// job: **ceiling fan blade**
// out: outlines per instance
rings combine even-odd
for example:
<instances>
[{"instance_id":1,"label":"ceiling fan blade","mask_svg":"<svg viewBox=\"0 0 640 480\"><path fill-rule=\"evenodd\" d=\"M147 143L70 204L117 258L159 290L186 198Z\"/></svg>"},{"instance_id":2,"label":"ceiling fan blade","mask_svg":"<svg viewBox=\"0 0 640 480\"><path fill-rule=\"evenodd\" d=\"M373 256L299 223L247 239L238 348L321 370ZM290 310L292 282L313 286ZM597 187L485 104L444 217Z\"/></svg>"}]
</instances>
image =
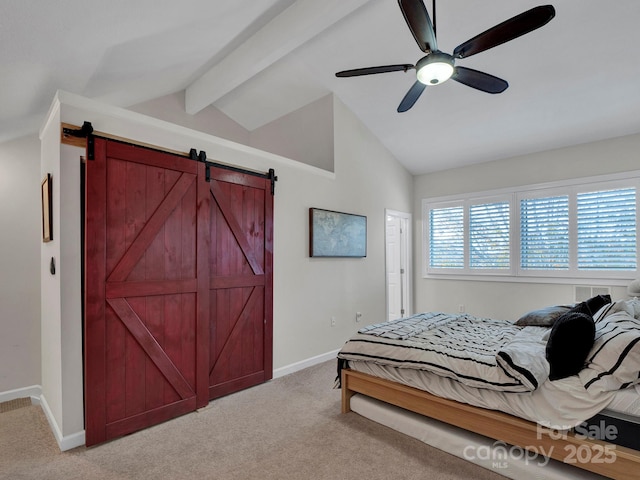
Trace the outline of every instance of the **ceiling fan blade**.
<instances>
[{"instance_id":1,"label":"ceiling fan blade","mask_svg":"<svg viewBox=\"0 0 640 480\"><path fill-rule=\"evenodd\" d=\"M555 8L551 5L545 5L536 7L501 23L491 28L456 47L453 54L454 58L463 58L471 56L512 40L543 26L555 17Z\"/></svg>"},{"instance_id":2,"label":"ceiling fan blade","mask_svg":"<svg viewBox=\"0 0 640 480\"><path fill-rule=\"evenodd\" d=\"M419 47L424 52L437 51L437 42L433 26L425 6L422 0L398 0L399 5L407 24L413 35Z\"/></svg>"},{"instance_id":3,"label":"ceiling fan blade","mask_svg":"<svg viewBox=\"0 0 640 480\"><path fill-rule=\"evenodd\" d=\"M509 87L508 83L504 80L489 74L465 67L455 67L454 72L451 79L468 86L488 93L496 94L501 93Z\"/></svg>"},{"instance_id":4,"label":"ceiling fan blade","mask_svg":"<svg viewBox=\"0 0 640 480\"><path fill-rule=\"evenodd\" d=\"M397 109L398 113L406 112L413 106L423 92L426 87L427 86L419 81L416 81L404 97Z\"/></svg>"},{"instance_id":5,"label":"ceiling fan blade","mask_svg":"<svg viewBox=\"0 0 640 480\"><path fill-rule=\"evenodd\" d=\"M384 73L398 71L407 71L411 69L416 68L411 64L399 64L397 65L392 65L372 67L361 68L341 71L336 73L336 77L348 77L366 75Z\"/></svg>"}]
</instances>

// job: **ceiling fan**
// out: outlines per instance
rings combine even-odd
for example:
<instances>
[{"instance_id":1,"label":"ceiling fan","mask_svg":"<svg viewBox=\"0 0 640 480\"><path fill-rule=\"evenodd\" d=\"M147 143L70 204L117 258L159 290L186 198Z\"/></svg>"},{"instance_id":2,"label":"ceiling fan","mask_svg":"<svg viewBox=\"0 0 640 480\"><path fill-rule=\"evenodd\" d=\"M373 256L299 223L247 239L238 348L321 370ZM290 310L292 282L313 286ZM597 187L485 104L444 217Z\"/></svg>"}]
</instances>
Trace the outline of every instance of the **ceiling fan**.
<instances>
[{"instance_id":1,"label":"ceiling fan","mask_svg":"<svg viewBox=\"0 0 640 480\"><path fill-rule=\"evenodd\" d=\"M397 112L405 112L413 106L428 85L439 85L450 78L467 86L492 94L501 93L509 87L505 80L477 70L455 65L455 60L471 56L512 40L547 24L555 15L555 8L551 5L538 6L505 21L468 40L455 48L452 55L439 51L437 46L435 17L437 0L433 0L433 25L422 0L397 0L409 28L421 50L427 54L414 65L410 64L390 65L347 70L336 73L336 77L349 77L415 69L417 80L404 97L398 107Z\"/></svg>"}]
</instances>

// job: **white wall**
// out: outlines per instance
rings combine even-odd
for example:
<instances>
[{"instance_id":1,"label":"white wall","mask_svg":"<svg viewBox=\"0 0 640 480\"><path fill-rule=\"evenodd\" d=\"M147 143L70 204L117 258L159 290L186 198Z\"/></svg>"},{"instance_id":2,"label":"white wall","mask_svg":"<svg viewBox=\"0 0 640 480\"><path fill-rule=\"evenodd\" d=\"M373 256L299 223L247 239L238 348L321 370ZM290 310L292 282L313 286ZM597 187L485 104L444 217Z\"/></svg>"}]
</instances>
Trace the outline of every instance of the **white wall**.
<instances>
[{"instance_id":1,"label":"white wall","mask_svg":"<svg viewBox=\"0 0 640 480\"><path fill-rule=\"evenodd\" d=\"M40 137L41 143L41 176L47 173L52 176L52 208L53 212L52 227L53 241L41 244L40 253L40 278L41 288L40 292L41 310L41 348L42 366L41 366L43 401L44 408L51 417L59 419L58 430L62 428L62 358L60 275L50 275L49 270L49 263L52 257L59 262L61 241L60 226L60 214L61 170L59 138L59 129L51 127ZM55 111L51 117L51 125L55 125L60 123L59 111Z\"/></svg>"},{"instance_id":2,"label":"white wall","mask_svg":"<svg viewBox=\"0 0 640 480\"><path fill-rule=\"evenodd\" d=\"M128 109L137 112L196 130L208 133L214 132L219 137L249 146L249 132L236 122L215 107L210 106L193 115L186 113L184 91L181 91L129 107Z\"/></svg>"},{"instance_id":3,"label":"white wall","mask_svg":"<svg viewBox=\"0 0 640 480\"><path fill-rule=\"evenodd\" d=\"M334 128L333 95L330 94L314 102L269 123L250 132L250 146L289 158L330 171L334 171Z\"/></svg>"},{"instance_id":4,"label":"white wall","mask_svg":"<svg viewBox=\"0 0 640 480\"><path fill-rule=\"evenodd\" d=\"M100 104L74 95L60 93L60 118L54 116L43 132L43 168L56 169L48 163L60 158L59 162L72 184L77 175L73 166L74 155L49 145L48 140L58 134L58 120L80 126L84 120L92 122L95 130L186 153L192 148L206 151L208 158L259 171L275 168L277 177L274 211L274 368L279 369L337 349L361 325L385 320L384 232L385 208L406 211L411 210L413 181L411 176L340 101L334 101L335 173L125 110ZM70 259L79 249L74 225L79 222L79 199L70 194L62 198L54 195L54 201L60 208L61 223L69 229L59 253L42 249L43 263L52 255L61 255L68 272L54 280L42 274L48 285L43 290L43 344L45 332L58 344L43 348L43 397L50 399L53 421L62 435L58 440L62 446L70 437L79 438L71 427L82 421L83 411L77 407L82 397L82 380L79 371L82 346L78 331L74 331L79 305L79 275ZM363 259L309 259L308 254L308 207L320 207L368 216L368 256ZM355 311L363 312L362 323L355 323ZM338 324L332 328L329 320L334 315Z\"/></svg>"},{"instance_id":5,"label":"white wall","mask_svg":"<svg viewBox=\"0 0 640 480\"><path fill-rule=\"evenodd\" d=\"M385 267L384 256L385 208L410 212L412 195L412 177L346 107L339 100L334 99L335 176L323 176L297 175L289 177L293 172L278 170L276 204L274 288L274 367L281 366L340 347L357 329L366 324L385 321L386 308ZM309 206L353 213L367 216L367 257L363 259L308 258L308 212ZM356 324L355 317L357 310L363 314L361 323ZM330 327L331 316L336 316L336 327Z\"/></svg>"},{"instance_id":6,"label":"white wall","mask_svg":"<svg viewBox=\"0 0 640 480\"><path fill-rule=\"evenodd\" d=\"M219 137L282 156L329 171L334 172L333 105L333 95L328 95L299 109L258 128L252 131L246 129L212 105L208 106L195 115L190 115L185 112L184 99L184 90L130 107L127 109L202 132L213 134Z\"/></svg>"},{"instance_id":7,"label":"white wall","mask_svg":"<svg viewBox=\"0 0 640 480\"><path fill-rule=\"evenodd\" d=\"M421 201L425 198L535 184L575 178L630 171L640 169L638 154L640 150L640 134L608 140L449 170L416 177L414 181L415 255L415 294L416 311L434 310L452 312L457 312L459 304L465 305L466 311L477 315L507 319L516 319L527 311L547 305L572 302L574 297L573 285L561 284L468 281L428 279L422 277L423 271ZM626 294L625 286L612 287L612 297L624 298ZM596 280L591 285L600 285Z\"/></svg>"},{"instance_id":8,"label":"white wall","mask_svg":"<svg viewBox=\"0 0 640 480\"><path fill-rule=\"evenodd\" d=\"M41 133L41 175L52 174L53 241L41 244L40 252L41 346L40 344L42 387L41 402L51 424L56 438L61 447L74 447L77 440L84 442L83 392L81 292L80 191L80 157L81 149L60 145L60 109L54 109ZM55 274L51 274L49 267L52 257L56 264Z\"/></svg>"},{"instance_id":9,"label":"white wall","mask_svg":"<svg viewBox=\"0 0 640 480\"><path fill-rule=\"evenodd\" d=\"M40 143L36 134L0 144L0 220L2 224L0 231L0 393L40 384L40 272L41 215L40 184L41 180L40 163Z\"/></svg>"}]
</instances>

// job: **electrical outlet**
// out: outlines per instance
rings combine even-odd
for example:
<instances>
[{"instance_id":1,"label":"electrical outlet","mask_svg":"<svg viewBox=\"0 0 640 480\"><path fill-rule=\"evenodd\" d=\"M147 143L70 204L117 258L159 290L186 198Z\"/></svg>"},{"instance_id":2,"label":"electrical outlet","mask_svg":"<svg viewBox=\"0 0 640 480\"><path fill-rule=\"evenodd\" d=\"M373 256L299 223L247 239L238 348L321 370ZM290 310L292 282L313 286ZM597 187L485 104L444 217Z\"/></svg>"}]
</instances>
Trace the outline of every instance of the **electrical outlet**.
<instances>
[{"instance_id":1,"label":"electrical outlet","mask_svg":"<svg viewBox=\"0 0 640 480\"><path fill-rule=\"evenodd\" d=\"M465 311L465 305L463 304L459 304L458 307L458 312L460 313L464 313Z\"/></svg>"},{"instance_id":2,"label":"electrical outlet","mask_svg":"<svg viewBox=\"0 0 640 480\"><path fill-rule=\"evenodd\" d=\"M336 325L336 318L337 317L333 316L331 318L331 325L332 327Z\"/></svg>"},{"instance_id":3,"label":"electrical outlet","mask_svg":"<svg viewBox=\"0 0 640 480\"><path fill-rule=\"evenodd\" d=\"M362 313L360 312L356 312L356 322L360 322L362 319Z\"/></svg>"}]
</instances>

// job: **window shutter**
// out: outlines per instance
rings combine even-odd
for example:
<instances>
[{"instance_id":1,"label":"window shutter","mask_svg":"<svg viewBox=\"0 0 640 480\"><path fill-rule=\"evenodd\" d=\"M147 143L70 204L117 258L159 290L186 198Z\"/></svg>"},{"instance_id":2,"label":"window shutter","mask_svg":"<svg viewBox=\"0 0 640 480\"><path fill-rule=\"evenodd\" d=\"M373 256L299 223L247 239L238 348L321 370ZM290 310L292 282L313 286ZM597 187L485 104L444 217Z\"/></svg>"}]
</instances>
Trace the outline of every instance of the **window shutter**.
<instances>
[{"instance_id":1,"label":"window shutter","mask_svg":"<svg viewBox=\"0 0 640 480\"><path fill-rule=\"evenodd\" d=\"M520 203L520 265L523 270L567 270L569 266L569 196L556 196L553 197L522 199Z\"/></svg>"},{"instance_id":2,"label":"window shutter","mask_svg":"<svg viewBox=\"0 0 640 480\"><path fill-rule=\"evenodd\" d=\"M486 204L471 205L469 211L470 267L474 269L510 269L510 208L508 202L499 202Z\"/></svg>"},{"instance_id":3,"label":"window shutter","mask_svg":"<svg viewBox=\"0 0 640 480\"><path fill-rule=\"evenodd\" d=\"M429 242L429 266L432 268L464 268L464 210L462 206L440 208L429 210L429 217L430 235Z\"/></svg>"},{"instance_id":4,"label":"window shutter","mask_svg":"<svg viewBox=\"0 0 640 480\"><path fill-rule=\"evenodd\" d=\"M566 283L580 279L587 281L600 279L628 281L640 275L640 263L637 258L640 251L637 222L640 215L639 206L640 170L625 177L619 174L541 185L537 185L530 188L506 189L423 200L424 250L424 276L481 277L491 279L509 276L527 278L553 278L553 282Z\"/></svg>"},{"instance_id":5,"label":"window shutter","mask_svg":"<svg viewBox=\"0 0 640 480\"><path fill-rule=\"evenodd\" d=\"M581 193L577 194L577 208L578 242L577 253L579 270L636 270L636 188L625 188L621 189Z\"/></svg>"}]
</instances>

